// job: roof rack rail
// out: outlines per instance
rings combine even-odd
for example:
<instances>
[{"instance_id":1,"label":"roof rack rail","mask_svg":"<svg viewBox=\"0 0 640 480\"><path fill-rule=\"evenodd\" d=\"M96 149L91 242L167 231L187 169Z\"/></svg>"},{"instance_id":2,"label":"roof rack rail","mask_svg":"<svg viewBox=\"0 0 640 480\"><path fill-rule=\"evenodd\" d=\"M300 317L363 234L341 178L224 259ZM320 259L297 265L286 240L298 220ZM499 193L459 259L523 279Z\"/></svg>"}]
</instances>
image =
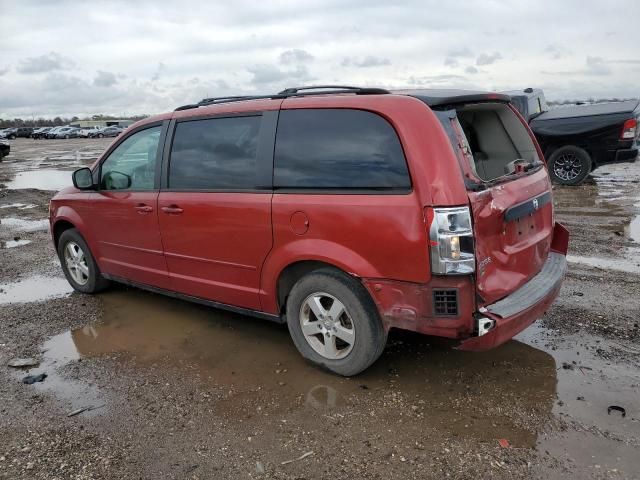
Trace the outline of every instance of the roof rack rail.
<instances>
[{"instance_id":1,"label":"roof rack rail","mask_svg":"<svg viewBox=\"0 0 640 480\"><path fill-rule=\"evenodd\" d=\"M299 87L287 88L279 93L279 95L291 96L295 95L304 94L300 92L307 92L306 94L310 95L325 92L309 92L311 90L338 90L338 92L326 92L329 93L344 93L367 94L387 94L392 93L385 89L374 87L359 87L339 85L320 85L318 86Z\"/></svg>"},{"instance_id":2,"label":"roof rack rail","mask_svg":"<svg viewBox=\"0 0 640 480\"><path fill-rule=\"evenodd\" d=\"M209 105L249 100L266 99L281 99L294 96L301 96L322 94L329 93L353 93L357 95L376 94L388 94L392 92L381 88L369 87L359 87L335 85L321 85L319 86L295 87L286 89L276 94L268 95L238 96L230 96L206 98L197 103L184 105L177 108L173 111L179 111L191 109Z\"/></svg>"}]
</instances>

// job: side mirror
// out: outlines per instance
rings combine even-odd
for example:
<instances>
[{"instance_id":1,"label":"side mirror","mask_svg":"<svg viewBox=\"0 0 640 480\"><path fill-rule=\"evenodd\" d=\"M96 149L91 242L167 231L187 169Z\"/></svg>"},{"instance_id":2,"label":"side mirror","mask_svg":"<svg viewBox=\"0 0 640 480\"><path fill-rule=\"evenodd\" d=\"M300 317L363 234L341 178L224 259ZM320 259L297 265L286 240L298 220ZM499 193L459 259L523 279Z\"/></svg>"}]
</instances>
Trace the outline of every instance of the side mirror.
<instances>
[{"instance_id":1,"label":"side mirror","mask_svg":"<svg viewBox=\"0 0 640 480\"><path fill-rule=\"evenodd\" d=\"M74 187L83 190L89 190L94 188L92 172L89 168L85 167L77 170L73 172L72 177Z\"/></svg>"}]
</instances>

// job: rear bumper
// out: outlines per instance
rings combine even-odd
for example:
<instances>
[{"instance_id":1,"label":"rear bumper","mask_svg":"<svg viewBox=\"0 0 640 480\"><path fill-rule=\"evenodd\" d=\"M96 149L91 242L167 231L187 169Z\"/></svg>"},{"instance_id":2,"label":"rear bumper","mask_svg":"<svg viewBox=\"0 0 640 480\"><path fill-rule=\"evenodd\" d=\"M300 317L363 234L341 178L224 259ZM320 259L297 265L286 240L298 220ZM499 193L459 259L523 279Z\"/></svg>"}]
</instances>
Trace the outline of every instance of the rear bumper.
<instances>
[{"instance_id":1,"label":"rear bumper","mask_svg":"<svg viewBox=\"0 0 640 480\"><path fill-rule=\"evenodd\" d=\"M634 144L630 144L628 148L624 148L613 150L608 150L603 152L595 159L598 166L601 165L619 163L633 163L636 161L638 154L638 149Z\"/></svg>"},{"instance_id":2,"label":"rear bumper","mask_svg":"<svg viewBox=\"0 0 640 480\"><path fill-rule=\"evenodd\" d=\"M481 336L476 336L463 341L457 348L461 350L476 351L488 350L506 342L526 328L543 315L558 296L566 270L566 257L564 252L552 251L540 272L515 292L499 301L480 309L476 316L493 321L493 328Z\"/></svg>"}]
</instances>

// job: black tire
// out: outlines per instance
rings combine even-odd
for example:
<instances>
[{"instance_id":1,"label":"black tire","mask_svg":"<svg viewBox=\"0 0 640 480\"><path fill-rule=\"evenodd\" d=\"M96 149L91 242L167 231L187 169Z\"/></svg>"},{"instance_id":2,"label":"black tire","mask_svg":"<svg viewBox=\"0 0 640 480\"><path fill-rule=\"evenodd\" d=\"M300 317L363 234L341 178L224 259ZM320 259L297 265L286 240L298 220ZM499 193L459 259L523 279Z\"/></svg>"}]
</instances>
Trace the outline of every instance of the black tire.
<instances>
[{"instance_id":1,"label":"black tire","mask_svg":"<svg viewBox=\"0 0 640 480\"><path fill-rule=\"evenodd\" d=\"M363 285L354 278L335 270L327 268L314 271L301 278L292 288L286 304L286 317L290 334L295 345L304 358L317 365L343 376L357 375L376 361L382 353L386 345L387 333L383 327L377 308ZM330 359L318 353L305 338L300 321L303 304L310 296L319 292L326 293L338 299L344 306L355 333L353 345L344 358ZM319 331L318 335L324 342L325 337ZM323 322L317 321L313 325Z\"/></svg>"},{"instance_id":2,"label":"black tire","mask_svg":"<svg viewBox=\"0 0 640 480\"><path fill-rule=\"evenodd\" d=\"M98 136L97 134L98 138L102 138L105 136L102 134L98 134Z\"/></svg>"},{"instance_id":3,"label":"black tire","mask_svg":"<svg viewBox=\"0 0 640 480\"><path fill-rule=\"evenodd\" d=\"M548 159L549 171L552 181L559 184L575 186L581 184L586 178L592 170L592 161L588 152L578 147L569 145L561 147L555 150Z\"/></svg>"},{"instance_id":4,"label":"black tire","mask_svg":"<svg viewBox=\"0 0 640 480\"><path fill-rule=\"evenodd\" d=\"M16 139L16 136L14 135L10 135L9 134L8 139L12 140Z\"/></svg>"},{"instance_id":5,"label":"black tire","mask_svg":"<svg viewBox=\"0 0 640 480\"><path fill-rule=\"evenodd\" d=\"M88 246L76 228L72 228L64 231L60 237L58 243L57 251L64 274L71 286L77 291L83 293L91 294L99 292L105 289L109 286L110 282L101 275L100 271ZM65 260L65 249L70 243L74 243L81 248L85 258L89 273L86 283L82 284L77 282L73 277Z\"/></svg>"},{"instance_id":6,"label":"black tire","mask_svg":"<svg viewBox=\"0 0 640 480\"><path fill-rule=\"evenodd\" d=\"M64 135L66 136L63 138L68 139L71 137L69 135Z\"/></svg>"}]
</instances>

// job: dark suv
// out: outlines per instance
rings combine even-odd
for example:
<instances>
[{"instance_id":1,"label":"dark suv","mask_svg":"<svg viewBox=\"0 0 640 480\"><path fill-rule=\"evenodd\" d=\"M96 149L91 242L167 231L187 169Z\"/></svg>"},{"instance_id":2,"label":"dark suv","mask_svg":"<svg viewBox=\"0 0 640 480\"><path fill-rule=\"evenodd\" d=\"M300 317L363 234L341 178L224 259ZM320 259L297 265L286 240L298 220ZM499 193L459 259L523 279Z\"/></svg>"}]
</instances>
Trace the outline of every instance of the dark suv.
<instances>
[{"instance_id":1,"label":"dark suv","mask_svg":"<svg viewBox=\"0 0 640 480\"><path fill-rule=\"evenodd\" d=\"M272 96L208 99L138 122L117 138L93 167L74 171L73 186L58 193L50 203L51 232L65 275L77 292L95 293L115 281L287 324L294 343L304 357L341 375L355 375L380 357L391 327L457 339L461 349L482 350L504 343L541 316L558 295L566 265L568 231L554 221L550 181L541 153L529 129L505 95L483 92L426 90L395 92L372 88L318 87L286 90Z\"/></svg>"},{"instance_id":2,"label":"dark suv","mask_svg":"<svg viewBox=\"0 0 640 480\"><path fill-rule=\"evenodd\" d=\"M9 139L14 139L18 137L29 138L33 132L33 128L29 127L13 127L15 128L10 128L4 131L4 135Z\"/></svg>"}]
</instances>

